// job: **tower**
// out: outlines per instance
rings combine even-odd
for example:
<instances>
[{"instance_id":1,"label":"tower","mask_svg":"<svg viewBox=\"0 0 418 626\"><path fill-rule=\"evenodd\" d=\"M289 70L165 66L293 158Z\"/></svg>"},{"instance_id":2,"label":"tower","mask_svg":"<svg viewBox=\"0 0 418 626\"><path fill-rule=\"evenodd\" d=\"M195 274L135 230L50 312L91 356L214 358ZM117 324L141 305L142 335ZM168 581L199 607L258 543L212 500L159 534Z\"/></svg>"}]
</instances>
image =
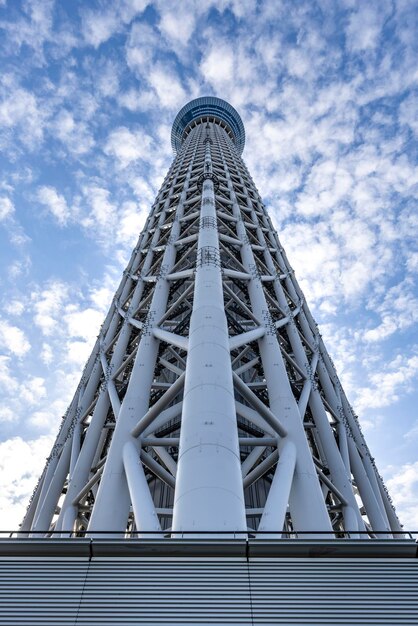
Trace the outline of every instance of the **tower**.
<instances>
[{"instance_id":1,"label":"tower","mask_svg":"<svg viewBox=\"0 0 418 626\"><path fill-rule=\"evenodd\" d=\"M21 530L27 537L165 537L166 542L193 533L193 537L241 538L253 533L258 537L391 538L403 532L388 495L284 251L241 155L246 137L242 121L233 107L216 97L202 97L183 106L172 126L172 145L176 155L156 199L122 279L25 516Z\"/></svg>"}]
</instances>

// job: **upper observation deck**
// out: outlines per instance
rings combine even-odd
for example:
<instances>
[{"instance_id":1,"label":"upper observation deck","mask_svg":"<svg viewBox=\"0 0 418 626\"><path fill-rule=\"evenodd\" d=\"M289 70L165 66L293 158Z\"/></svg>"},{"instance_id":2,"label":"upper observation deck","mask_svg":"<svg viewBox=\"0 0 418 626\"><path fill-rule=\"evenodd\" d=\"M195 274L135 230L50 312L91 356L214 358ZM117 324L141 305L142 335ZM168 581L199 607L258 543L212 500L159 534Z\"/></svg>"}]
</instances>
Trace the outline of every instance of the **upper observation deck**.
<instances>
[{"instance_id":1,"label":"upper observation deck","mask_svg":"<svg viewBox=\"0 0 418 626\"><path fill-rule=\"evenodd\" d=\"M178 113L174 121L171 134L171 142L173 150L176 154L179 151L184 140L193 127L203 121L213 121L221 125L231 138L240 154L243 152L245 141L245 130L240 116L236 110L227 102L219 98L212 96L205 96L193 100L186 104Z\"/></svg>"}]
</instances>

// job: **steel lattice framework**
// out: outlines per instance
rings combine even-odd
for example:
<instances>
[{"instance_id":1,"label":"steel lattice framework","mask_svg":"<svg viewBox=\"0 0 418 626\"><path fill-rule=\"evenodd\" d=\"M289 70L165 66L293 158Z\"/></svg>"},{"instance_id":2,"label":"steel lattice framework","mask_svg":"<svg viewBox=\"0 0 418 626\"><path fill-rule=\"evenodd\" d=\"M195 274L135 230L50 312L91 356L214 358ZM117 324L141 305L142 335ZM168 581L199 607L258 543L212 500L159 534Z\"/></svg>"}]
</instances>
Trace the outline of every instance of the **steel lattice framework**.
<instances>
[{"instance_id":1,"label":"steel lattice framework","mask_svg":"<svg viewBox=\"0 0 418 626\"><path fill-rule=\"evenodd\" d=\"M160 190L130 260L27 511L21 530L31 535L63 533L121 532L134 537L153 532L176 537L185 530L205 533L263 531L277 538L318 531L337 536L343 532L390 537L402 530L383 483L292 270L256 188L241 156L246 134L238 113L225 101L213 97L194 100L182 109L173 124L172 143L177 153Z\"/></svg>"}]
</instances>

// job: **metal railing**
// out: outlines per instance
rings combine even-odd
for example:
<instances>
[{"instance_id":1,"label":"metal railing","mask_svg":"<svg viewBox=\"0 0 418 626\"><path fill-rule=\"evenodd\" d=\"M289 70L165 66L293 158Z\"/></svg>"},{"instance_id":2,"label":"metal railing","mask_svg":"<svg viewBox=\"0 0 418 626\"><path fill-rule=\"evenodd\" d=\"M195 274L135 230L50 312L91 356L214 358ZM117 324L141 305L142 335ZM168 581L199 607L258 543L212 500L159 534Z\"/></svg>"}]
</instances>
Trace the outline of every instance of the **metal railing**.
<instances>
[{"instance_id":1,"label":"metal railing","mask_svg":"<svg viewBox=\"0 0 418 626\"><path fill-rule=\"evenodd\" d=\"M352 531L344 530L326 531L322 530L312 531L251 531L234 531L228 530L198 531L194 530L178 531L168 529L159 531L148 531L132 530L128 531L106 530L45 530L41 531L23 530L0 530L0 538L18 538L23 536L33 538L43 538L47 537L68 539L75 538L108 537L126 539L194 539L210 539L217 540L221 538L232 539L255 539L259 538L289 540L309 538L310 539L353 539L366 537L370 539L390 540L397 539L411 539L418 542L418 530L389 531Z\"/></svg>"}]
</instances>

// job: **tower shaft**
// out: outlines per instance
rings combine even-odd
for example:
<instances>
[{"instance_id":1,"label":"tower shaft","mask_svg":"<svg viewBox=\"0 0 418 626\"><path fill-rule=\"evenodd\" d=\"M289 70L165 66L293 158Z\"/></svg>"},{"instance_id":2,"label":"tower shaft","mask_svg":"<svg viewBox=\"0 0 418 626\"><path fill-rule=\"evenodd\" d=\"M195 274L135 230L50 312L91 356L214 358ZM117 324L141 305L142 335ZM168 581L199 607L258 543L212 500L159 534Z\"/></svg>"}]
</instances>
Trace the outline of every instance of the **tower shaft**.
<instances>
[{"instance_id":1,"label":"tower shaft","mask_svg":"<svg viewBox=\"0 0 418 626\"><path fill-rule=\"evenodd\" d=\"M269 217L240 154L245 140L242 122L234 109L218 98L201 98L185 106L175 120L172 138L177 154L163 183L124 274L21 527L28 533L100 533L132 535L193 532L211 534L261 531L275 537L322 533L327 537L349 532L352 537L389 537L402 530L349 403Z\"/></svg>"}]
</instances>

